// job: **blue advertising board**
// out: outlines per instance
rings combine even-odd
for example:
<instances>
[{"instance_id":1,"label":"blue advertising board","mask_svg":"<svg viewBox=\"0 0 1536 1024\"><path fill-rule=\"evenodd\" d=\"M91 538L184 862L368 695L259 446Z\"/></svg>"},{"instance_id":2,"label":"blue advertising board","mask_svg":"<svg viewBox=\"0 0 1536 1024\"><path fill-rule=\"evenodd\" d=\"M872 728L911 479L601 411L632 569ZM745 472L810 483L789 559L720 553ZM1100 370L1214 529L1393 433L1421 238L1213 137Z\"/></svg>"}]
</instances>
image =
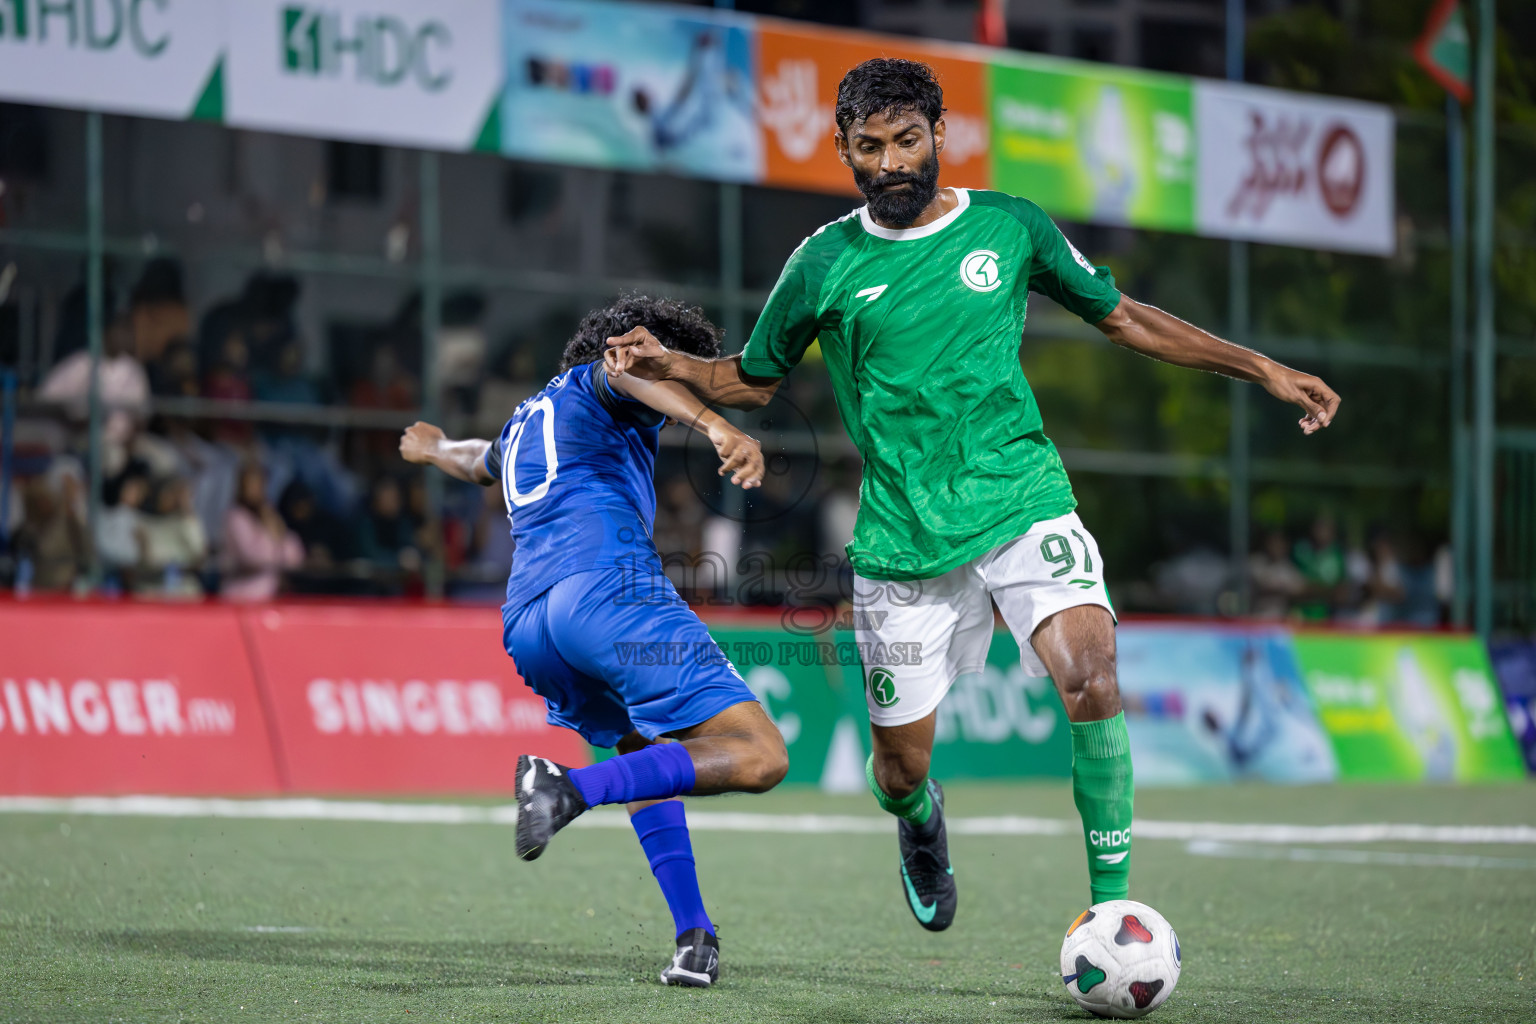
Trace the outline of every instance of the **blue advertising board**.
<instances>
[{"instance_id":1,"label":"blue advertising board","mask_svg":"<svg viewBox=\"0 0 1536 1024\"><path fill-rule=\"evenodd\" d=\"M509 156L595 166L670 172L727 181L752 181L760 177L762 143L754 106L756 85L752 21L744 17L611 2L564 3L559 0L505 0L503 24L507 71L501 106L501 148Z\"/></svg>"}]
</instances>

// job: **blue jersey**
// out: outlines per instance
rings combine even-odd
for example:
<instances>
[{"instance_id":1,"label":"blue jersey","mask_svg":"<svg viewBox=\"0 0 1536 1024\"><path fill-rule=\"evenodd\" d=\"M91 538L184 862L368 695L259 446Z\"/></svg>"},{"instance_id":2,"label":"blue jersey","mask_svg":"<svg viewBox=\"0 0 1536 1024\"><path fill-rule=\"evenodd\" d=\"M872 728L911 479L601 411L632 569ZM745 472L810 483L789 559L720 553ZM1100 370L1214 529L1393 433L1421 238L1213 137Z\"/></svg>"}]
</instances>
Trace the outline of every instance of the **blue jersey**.
<instances>
[{"instance_id":1,"label":"blue jersey","mask_svg":"<svg viewBox=\"0 0 1536 1024\"><path fill-rule=\"evenodd\" d=\"M568 576L598 568L660 574L662 565L651 538L656 505L653 475L663 415L610 387L601 361L575 367L553 379L545 388L520 404L486 454L485 467L501 484L516 548L506 593L507 608L525 605Z\"/></svg>"}]
</instances>

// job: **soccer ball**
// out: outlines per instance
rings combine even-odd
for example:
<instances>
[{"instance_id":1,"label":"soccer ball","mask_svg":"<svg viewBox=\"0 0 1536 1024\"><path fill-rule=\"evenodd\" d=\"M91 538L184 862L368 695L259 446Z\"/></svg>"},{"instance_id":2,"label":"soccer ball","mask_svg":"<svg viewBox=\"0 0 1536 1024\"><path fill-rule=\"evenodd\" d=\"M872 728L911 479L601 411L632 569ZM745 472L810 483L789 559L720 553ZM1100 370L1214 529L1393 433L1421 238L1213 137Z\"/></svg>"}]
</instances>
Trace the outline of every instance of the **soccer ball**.
<instances>
[{"instance_id":1,"label":"soccer ball","mask_svg":"<svg viewBox=\"0 0 1536 1024\"><path fill-rule=\"evenodd\" d=\"M1068 991L1080 1006L1099 1016L1125 1019L1144 1016L1167 1000L1176 986L1180 972L1180 946L1174 930L1158 912L1141 903L1124 899L1097 903L1070 924L1060 953L1061 972Z\"/></svg>"}]
</instances>

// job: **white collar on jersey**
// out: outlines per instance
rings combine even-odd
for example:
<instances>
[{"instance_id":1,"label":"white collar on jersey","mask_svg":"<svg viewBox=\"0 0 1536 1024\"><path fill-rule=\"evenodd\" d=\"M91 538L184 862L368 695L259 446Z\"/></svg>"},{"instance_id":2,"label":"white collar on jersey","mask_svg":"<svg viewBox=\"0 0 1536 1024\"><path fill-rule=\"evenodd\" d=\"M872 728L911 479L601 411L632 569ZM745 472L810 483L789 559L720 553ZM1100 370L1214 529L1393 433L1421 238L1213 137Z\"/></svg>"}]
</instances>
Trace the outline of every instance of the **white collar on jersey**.
<instances>
[{"instance_id":1,"label":"white collar on jersey","mask_svg":"<svg viewBox=\"0 0 1536 1024\"><path fill-rule=\"evenodd\" d=\"M970 205L969 189L956 187L953 190L958 200L955 208L936 220L920 227L897 229L883 227L874 222L868 210L868 206L860 207L857 211L864 229L869 233L883 239L894 241L913 240L930 236L942 230L957 219Z\"/></svg>"}]
</instances>

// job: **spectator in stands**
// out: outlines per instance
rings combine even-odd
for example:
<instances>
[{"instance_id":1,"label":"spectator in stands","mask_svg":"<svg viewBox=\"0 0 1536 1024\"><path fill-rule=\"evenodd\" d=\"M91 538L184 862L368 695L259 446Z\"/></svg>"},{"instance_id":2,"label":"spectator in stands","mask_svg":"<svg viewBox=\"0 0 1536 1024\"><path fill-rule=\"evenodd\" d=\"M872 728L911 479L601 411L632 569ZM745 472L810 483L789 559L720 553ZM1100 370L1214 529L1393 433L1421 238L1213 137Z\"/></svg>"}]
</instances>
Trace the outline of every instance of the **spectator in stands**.
<instances>
[{"instance_id":1,"label":"spectator in stands","mask_svg":"<svg viewBox=\"0 0 1536 1024\"><path fill-rule=\"evenodd\" d=\"M443 528L437 511L430 506L424 476L419 473L408 477L403 488L406 499L406 514L412 528L413 541L411 545L423 558L434 557L444 549Z\"/></svg>"},{"instance_id":2,"label":"spectator in stands","mask_svg":"<svg viewBox=\"0 0 1536 1024\"><path fill-rule=\"evenodd\" d=\"M1292 560L1288 538L1282 529L1274 528L1266 532L1260 549L1249 556L1248 568L1251 591L1252 616L1267 619L1284 619L1290 615L1293 605L1307 590L1307 580Z\"/></svg>"},{"instance_id":3,"label":"spectator in stands","mask_svg":"<svg viewBox=\"0 0 1536 1024\"><path fill-rule=\"evenodd\" d=\"M240 301L241 327L250 351L250 365L253 370L261 371L275 368L282 352L297 334L294 312L301 288L297 279L288 275L258 271L248 280Z\"/></svg>"},{"instance_id":4,"label":"spectator in stands","mask_svg":"<svg viewBox=\"0 0 1536 1024\"><path fill-rule=\"evenodd\" d=\"M1338 540L1336 523L1331 513L1324 511L1316 517L1308 537L1297 542L1292 556L1308 585L1298 608L1303 618L1316 621L1326 620L1344 596L1348 586L1344 549Z\"/></svg>"},{"instance_id":5,"label":"spectator in stands","mask_svg":"<svg viewBox=\"0 0 1536 1024\"><path fill-rule=\"evenodd\" d=\"M190 317L184 294L181 265L177 260L161 257L148 261L132 290L128 313L137 358L145 366L155 366L172 343L186 340L191 330Z\"/></svg>"},{"instance_id":6,"label":"spectator in stands","mask_svg":"<svg viewBox=\"0 0 1536 1024\"><path fill-rule=\"evenodd\" d=\"M103 421L104 463L109 475L118 473L127 462L129 446L147 415L150 391L147 373L132 353L133 341L127 320L119 318L106 330L103 341L103 354L98 375L98 393L106 414ZM44 379L36 397L42 400L59 404L73 423L84 426L89 418L91 359L88 350L80 350L57 363Z\"/></svg>"},{"instance_id":7,"label":"spectator in stands","mask_svg":"<svg viewBox=\"0 0 1536 1024\"><path fill-rule=\"evenodd\" d=\"M1439 591L1439 570L1436 553L1423 536L1416 532L1410 533L1401 562L1401 579L1402 595L1396 609L1396 620L1402 624L1424 628L1433 628L1443 621Z\"/></svg>"},{"instance_id":8,"label":"spectator in stands","mask_svg":"<svg viewBox=\"0 0 1536 1024\"><path fill-rule=\"evenodd\" d=\"M421 560L420 552L416 545L416 525L406 513L405 500L400 484L395 477L385 474L375 480L371 491L368 515L362 519L358 533L360 555L381 569L403 568L409 571L419 568Z\"/></svg>"},{"instance_id":9,"label":"spectator in stands","mask_svg":"<svg viewBox=\"0 0 1536 1024\"><path fill-rule=\"evenodd\" d=\"M221 302L208 309L201 320L198 335L199 360L205 365L213 365L218 359L226 338L232 334L239 333L248 349L247 362L252 368L265 369L276 365L278 354L296 332L293 313L300 291L299 283L291 276L258 271L249 278L239 297Z\"/></svg>"},{"instance_id":10,"label":"spectator in stands","mask_svg":"<svg viewBox=\"0 0 1536 1024\"><path fill-rule=\"evenodd\" d=\"M224 573L222 593L227 599L239 601L260 601L272 599L280 589L283 571L298 568L304 561L304 550L299 537L290 530L267 498L265 472L256 463L246 463L239 472L235 504L230 509L225 523L223 559Z\"/></svg>"},{"instance_id":11,"label":"spectator in stands","mask_svg":"<svg viewBox=\"0 0 1536 1024\"><path fill-rule=\"evenodd\" d=\"M17 590L27 587L42 592L67 591L72 587L85 562L87 553L85 523L74 511L78 500L79 480L72 475L62 474L58 488L48 476L34 477L25 484L23 500L24 518L13 539L17 563Z\"/></svg>"},{"instance_id":12,"label":"spectator in stands","mask_svg":"<svg viewBox=\"0 0 1536 1024\"><path fill-rule=\"evenodd\" d=\"M292 423L265 423L258 431L266 446L264 462L268 469L274 491L283 493L292 481L302 481L311 496L326 511L333 515L347 514L356 506L357 490L353 476L341 463L333 451L322 443L324 428ZM261 401L303 405L320 405L327 398L321 384L305 370L303 348L299 340L290 340L280 351L274 368L253 374L255 397Z\"/></svg>"},{"instance_id":13,"label":"spectator in stands","mask_svg":"<svg viewBox=\"0 0 1536 1024\"><path fill-rule=\"evenodd\" d=\"M231 401L250 401L253 396L249 375L249 351L243 334L237 330L228 334L223 340L203 385L203 394L206 398ZM230 419L214 422L213 429L215 440L237 446L247 445L253 437L253 427L250 421Z\"/></svg>"},{"instance_id":14,"label":"spectator in stands","mask_svg":"<svg viewBox=\"0 0 1536 1024\"><path fill-rule=\"evenodd\" d=\"M152 393L157 396L174 397L198 397L201 392L196 349L186 338L180 338L169 341L157 360L147 366Z\"/></svg>"},{"instance_id":15,"label":"spectator in stands","mask_svg":"<svg viewBox=\"0 0 1536 1024\"><path fill-rule=\"evenodd\" d=\"M142 507L149 496L150 482L139 467L130 466L119 478L108 483L104 497L104 507L97 516L94 539L98 556L109 581L125 591L133 590L146 556Z\"/></svg>"},{"instance_id":16,"label":"spectator in stands","mask_svg":"<svg viewBox=\"0 0 1536 1024\"><path fill-rule=\"evenodd\" d=\"M1358 593L1358 599L1348 611L1348 620L1357 625L1372 628L1399 620L1405 593L1403 568L1392 540L1386 531L1378 528L1373 530L1366 550L1351 549L1346 556L1346 566L1352 597Z\"/></svg>"},{"instance_id":17,"label":"spectator in stands","mask_svg":"<svg viewBox=\"0 0 1536 1024\"><path fill-rule=\"evenodd\" d=\"M310 405L319 404L324 400L319 384L305 372L303 347L298 340L291 340L279 352L274 369L259 371L253 375L254 395L260 401Z\"/></svg>"},{"instance_id":18,"label":"spectator in stands","mask_svg":"<svg viewBox=\"0 0 1536 1024\"><path fill-rule=\"evenodd\" d=\"M323 574L352 556L352 548L343 524L318 504L313 493L303 481L296 479L285 488L279 503L279 509L286 524L300 538L306 554L305 569Z\"/></svg>"},{"instance_id":19,"label":"spectator in stands","mask_svg":"<svg viewBox=\"0 0 1536 1024\"><path fill-rule=\"evenodd\" d=\"M142 521L145 571L139 587L141 592L177 597L199 597L204 593L199 575L203 569L208 553L207 534L194 509L192 488L189 481L179 476L161 482L154 496L153 514L144 516Z\"/></svg>"},{"instance_id":20,"label":"spectator in stands","mask_svg":"<svg viewBox=\"0 0 1536 1024\"><path fill-rule=\"evenodd\" d=\"M239 452L228 446L206 440L195 431L191 421L168 416L162 423L167 445L175 454L178 464L175 473L188 479L192 487L194 507L212 548L221 549L227 515L234 502L238 476L243 460Z\"/></svg>"},{"instance_id":21,"label":"spectator in stands","mask_svg":"<svg viewBox=\"0 0 1536 1024\"><path fill-rule=\"evenodd\" d=\"M408 411L417 408L418 383L402 364L393 345L386 343L373 350L368 375L352 384L349 394L349 405L361 409ZM398 431L373 429L355 435L354 461L368 474L396 464Z\"/></svg>"},{"instance_id":22,"label":"spectator in stands","mask_svg":"<svg viewBox=\"0 0 1536 1024\"><path fill-rule=\"evenodd\" d=\"M375 350L371 358L369 375L353 385L349 398L350 404L355 408L398 410L414 410L417 406L417 383L401 363L393 345L385 344Z\"/></svg>"}]
</instances>

